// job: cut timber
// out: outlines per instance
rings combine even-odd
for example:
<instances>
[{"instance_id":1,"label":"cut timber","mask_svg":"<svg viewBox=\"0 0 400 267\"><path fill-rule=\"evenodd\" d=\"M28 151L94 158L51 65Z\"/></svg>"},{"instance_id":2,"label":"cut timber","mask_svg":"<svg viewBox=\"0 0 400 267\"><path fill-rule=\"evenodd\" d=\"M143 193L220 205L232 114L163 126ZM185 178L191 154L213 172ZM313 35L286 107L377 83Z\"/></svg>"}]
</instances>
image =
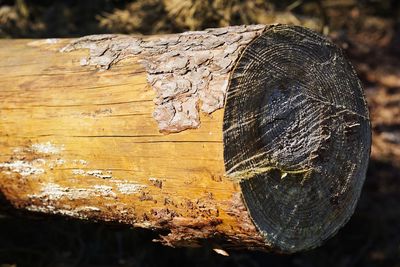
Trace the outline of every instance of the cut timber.
<instances>
[{"instance_id":1,"label":"cut timber","mask_svg":"<svg viewBox=\"0 0 400 267\"><path fill-rule=\"evenodd\" d=\"M217 245L277 250L291 252L312 248L334 234L350 217L354 210L365 177L371 142L368 113L359 80L339 49L322 37L304 28L280 25L269 26L255 25L223 28L172 35L141 37L118 35L96 35L73 40L57 39L37 40L0 40L0 89L0 191L13 206L33 211L97 220L117 222L143 228L168 230L159 241L174 246L194 246L206 240Z\"/></svg>"}]
</instances>

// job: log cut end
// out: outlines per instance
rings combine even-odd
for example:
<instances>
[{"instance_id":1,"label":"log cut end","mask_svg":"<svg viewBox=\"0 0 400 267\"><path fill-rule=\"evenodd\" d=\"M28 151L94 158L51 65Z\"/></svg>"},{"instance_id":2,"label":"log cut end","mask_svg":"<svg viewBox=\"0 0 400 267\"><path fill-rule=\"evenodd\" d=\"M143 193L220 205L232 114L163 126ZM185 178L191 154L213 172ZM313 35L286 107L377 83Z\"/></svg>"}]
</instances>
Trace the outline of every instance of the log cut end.
<instances>
[{"instance_id":1,"label":"log cut end","mask_svg":"<svg viewBox=\"0 0 400 267\"><path fill-rule=\"evenodd\" d=\"M266 243L279 250L286 252L293 252L315 247L338 231L349 219L354 211L365 177L371 145L371 134L369 116L361 85L352 67L345 58L341 50L323 37L309 30L294 26L275 25L269 28L245 49L233 72L227 94L223 126L225 166L228 176L240 183L244 200L253 221L265 239Z\"/></svg>"}]
</instances>

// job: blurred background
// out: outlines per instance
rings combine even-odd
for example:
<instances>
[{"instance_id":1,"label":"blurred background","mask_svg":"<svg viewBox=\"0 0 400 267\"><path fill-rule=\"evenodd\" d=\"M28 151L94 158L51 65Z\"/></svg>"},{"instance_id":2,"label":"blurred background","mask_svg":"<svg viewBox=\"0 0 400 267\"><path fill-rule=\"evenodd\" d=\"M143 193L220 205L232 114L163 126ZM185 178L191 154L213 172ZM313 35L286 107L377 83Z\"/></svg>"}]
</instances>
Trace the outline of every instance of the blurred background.
<instances>
[{"instance_id":1,"label":"blurred background","mask_svg":"<svg viewBox=\"0 0 400 267\"><path fill-rule=\"evenodd\" d=\"M333 266L337 267L354 266L400 266L400 0L327 0L323 1L287 0L140 0L133 1L97 0L88 1L80 0L53 1L49 0L0 0L0 38L27 38L72 37L98 33L123 33L148 34L171 33L232 25L281 23L303 25L326 35L345 50L347 56L355 67L364 85L371 115L373 131L373 145L367 178L361 198L355 213L349 223L333 238L317 249L292 255L283 255L250 251L228 251L229 257L216 254L210 247L194 248L168 248L152 242L157 233L120 226L92 223L56 217L39 217L35 215L17 212L8 207L10 215L0 215L0 266L105 266L300 266ZM3 210L8 203L0 203Z\"/></svg>"}]
</instances>

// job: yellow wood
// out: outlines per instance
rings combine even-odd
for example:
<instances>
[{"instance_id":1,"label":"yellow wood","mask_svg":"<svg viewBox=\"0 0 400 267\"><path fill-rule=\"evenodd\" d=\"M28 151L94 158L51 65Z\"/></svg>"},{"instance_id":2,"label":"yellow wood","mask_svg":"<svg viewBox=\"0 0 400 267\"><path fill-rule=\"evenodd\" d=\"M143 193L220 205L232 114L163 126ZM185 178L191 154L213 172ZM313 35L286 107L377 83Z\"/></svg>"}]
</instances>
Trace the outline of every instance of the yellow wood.
<instances>
[{"instance_id":1,"label":"yellow wood","mask_svg":"<svg viewBox=\"0 0 400 267\"><path fill-rule=\"evenodd\" d=\"M212 232L238 238L246 231L255 230L251 224L244 227L239 187L224 177L222 130L223 109L219 110L208 116L202 115L200 128L171 134L160 133L153 116L155 92L146 82L146 72L135 57L124 60L105 72L86 66L80 66L80 59L89 52L82 50L62 54L59 49L67 44L70 40L0 40L0 46L0 141L0 190L13 205L31 210L79 217L121 222L148 228L195 228L200 226L205 237ZM213 229L209 234L206 229Z\"/></svg>"}]
</instances>

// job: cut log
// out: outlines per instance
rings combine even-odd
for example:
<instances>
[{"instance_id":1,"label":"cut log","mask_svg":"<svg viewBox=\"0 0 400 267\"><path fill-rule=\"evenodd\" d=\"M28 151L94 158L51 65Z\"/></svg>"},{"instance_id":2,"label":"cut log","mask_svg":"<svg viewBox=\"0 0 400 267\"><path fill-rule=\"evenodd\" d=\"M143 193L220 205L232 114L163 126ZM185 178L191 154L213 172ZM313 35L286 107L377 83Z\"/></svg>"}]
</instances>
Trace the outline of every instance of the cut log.
<instances>
[{"instance_id":1,"label":"cut log","mask_svg":"<svg viewBox=\"0 0 400 267\"><path fill-rule=\"evenodd\" d=\"M326 39L304 28L284 25L231 27L172 35L152 36L98 35L74 39L18 40L0 40L0 89L0 191L13 206L27 210L93 220L108 221L168 232L160 237L160 241L171 246L193 246L207 240L220 246L265 249L293 252L315 247L338 231L353 214L364 181L370 151L371 135L368 112L359 80L340 50Z\"/></svg>"}]
</instances>

